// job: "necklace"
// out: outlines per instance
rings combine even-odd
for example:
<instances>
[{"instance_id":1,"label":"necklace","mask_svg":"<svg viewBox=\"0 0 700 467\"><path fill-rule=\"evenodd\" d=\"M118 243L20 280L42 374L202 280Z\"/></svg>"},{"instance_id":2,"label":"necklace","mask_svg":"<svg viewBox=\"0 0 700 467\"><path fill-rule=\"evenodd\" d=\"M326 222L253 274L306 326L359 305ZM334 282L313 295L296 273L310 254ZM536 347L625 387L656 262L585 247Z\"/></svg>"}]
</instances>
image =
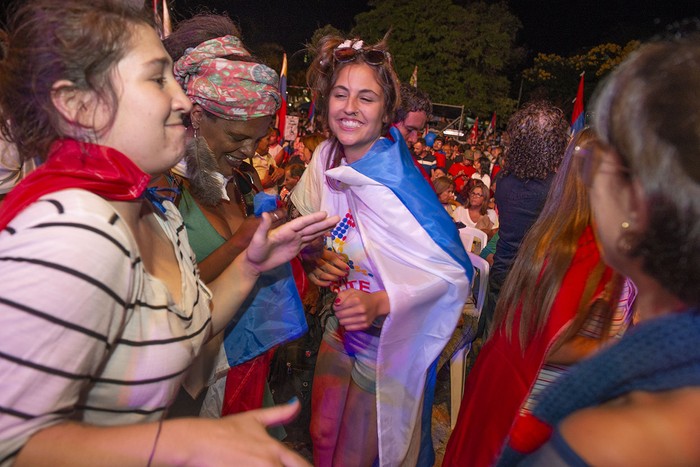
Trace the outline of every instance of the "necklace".
<instances>
[{"instance_id":1,"label":"necklace","mask_svg":"<svg viewBox=\"0 0 700 467\"><path fill-rule=\"evenodd\" d=\"M236 202L240 208L244 218L249 216L252 213L254 205L254 196L259 191L255 185L253 179L249 173L243 171L238 168L232 168L233 174L229 182L233 184L233 192ZM247 193L243 193L240 184L242 182L246 183L250 188Z\"/></svg>"},{"instance_id":2,"label":"necklace","mask_svg":"<svg viewBox=\"0 0 700 467\"><path fill-rule=\"evenodd\" d=\"M233 186L233 193L234 201L239 207L242 214L243 218L248 218L248 213L244 195L240 189L238 183L236 179L236 173L230 178L228 183Z\"/></svg>"}]
</instances>

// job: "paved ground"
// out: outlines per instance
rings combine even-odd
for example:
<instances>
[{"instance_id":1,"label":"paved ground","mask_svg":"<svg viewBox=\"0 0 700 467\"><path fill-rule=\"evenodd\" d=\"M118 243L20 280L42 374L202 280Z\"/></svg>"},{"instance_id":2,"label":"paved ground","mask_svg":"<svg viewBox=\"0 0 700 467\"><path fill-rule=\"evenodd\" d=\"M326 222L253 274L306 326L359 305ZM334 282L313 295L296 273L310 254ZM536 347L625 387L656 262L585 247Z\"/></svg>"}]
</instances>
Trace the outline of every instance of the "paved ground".
<instances>
[{"instance_id":1,"label":"paved ground","mask_svg":"<svg viewBox=\"0 0 700 467\"><path fill-rule=\"evenodd\" d=\"M438 375L432 421L432 435L436 458L435 466L441 466L447 442L451 433L450 424L450 379L449 366L445 366ZM472 351L467 357L467 375L474 361L474 358L481 346L481 339L477 339L473 344Z\"/></svg>"},{"instance_id":2,"label":"paved ground","mask_svg":"<svg viewBox=\"0 0 700 467\"><path fill-rule=\"evenodd\" d=\"M436 388L435 402L433 407L432 426L432 435L436 458L435 466L441 466L444 454L446 445L451 432L450 425L450 375L448 367L444 367L442 371L438 374L438 378Z\"/></svg>"}]
</instances>

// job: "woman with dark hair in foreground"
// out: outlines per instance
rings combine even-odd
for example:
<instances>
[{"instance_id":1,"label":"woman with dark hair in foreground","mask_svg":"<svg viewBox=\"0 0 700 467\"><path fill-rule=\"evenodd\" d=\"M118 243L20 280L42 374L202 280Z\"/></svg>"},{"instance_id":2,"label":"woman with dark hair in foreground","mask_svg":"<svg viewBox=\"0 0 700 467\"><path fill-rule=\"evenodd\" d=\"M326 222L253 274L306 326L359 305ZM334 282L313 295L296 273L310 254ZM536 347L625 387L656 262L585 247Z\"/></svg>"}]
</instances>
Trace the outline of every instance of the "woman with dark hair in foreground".
<instances>
[{"instance_id":1,"label":"woman with dark hair in foreground","mask_svg":"<svg viewBox=\"0 0 700 467\"><path fill-rule=\"evenodd\" d=\"M636 302L637 325L615 345L580 364L543 393L533 413L518 418L499 465L603 465L700 465L700 449L697 442L700 424L700 287L700 112L697 105L700 82L700 43L697 38L673 42L647 44L635 53L614 72L595 98L594 127L598 138L577 148L584 165L584 178L588 183L596 235L606 263L638 285L639 293Z\"/></svg>"},{"instance_id":2,"label":"woman with dark hair in foreground","mask_svg":"<svg viewBox=\"0 0 700 467\"><path fill-rule=\"evenodd\" d=\"M182 219L174 205L146 187L153 176L166 171L181 159L185 146L184 117L193 107L173 77L172 62L143 12L134 11L119 1L39 0L25 3L12 17L8 55L0 64L0 122L3 134L16 144L23 160L39 155L45 162L28 176L6 197L0 217L0 381L0 463L20 465L184 465L193 463L215 465L306 465L303 459L266 435L266 425L287 421L298 409L298 404L250 412L218 420L186 418L166 421L162 420L190 364L205 341L228 323L262 272L290 260L305 245L338 221L319 212L270 231L271 217L265 214L249 245L208 288L201 282Z\"/></svg>"}]
</instances>

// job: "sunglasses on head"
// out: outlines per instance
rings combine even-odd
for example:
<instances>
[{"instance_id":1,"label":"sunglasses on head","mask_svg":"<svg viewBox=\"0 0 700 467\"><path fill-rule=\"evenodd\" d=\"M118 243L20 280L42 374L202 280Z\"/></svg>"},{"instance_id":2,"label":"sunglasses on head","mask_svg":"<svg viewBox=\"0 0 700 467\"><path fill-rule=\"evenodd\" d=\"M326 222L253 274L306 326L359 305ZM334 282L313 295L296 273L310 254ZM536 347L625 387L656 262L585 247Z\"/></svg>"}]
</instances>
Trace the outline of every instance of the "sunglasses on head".
<instances>
[{"instance_id":1,"label":"sunglasses on head","mask_svg":"<svg viewBox=\"0 0 700 467\"><path fill-rule=\"evenodd\" d=\"M387 52L375 49L356 49L352 47L339 47L334 50L333 54L336 61L340 63L344 63L354 61L360 54L364 56L364 61L370 65L376 66L381 65L388 59L388 54Z\"/></svg>"}]
</instances>

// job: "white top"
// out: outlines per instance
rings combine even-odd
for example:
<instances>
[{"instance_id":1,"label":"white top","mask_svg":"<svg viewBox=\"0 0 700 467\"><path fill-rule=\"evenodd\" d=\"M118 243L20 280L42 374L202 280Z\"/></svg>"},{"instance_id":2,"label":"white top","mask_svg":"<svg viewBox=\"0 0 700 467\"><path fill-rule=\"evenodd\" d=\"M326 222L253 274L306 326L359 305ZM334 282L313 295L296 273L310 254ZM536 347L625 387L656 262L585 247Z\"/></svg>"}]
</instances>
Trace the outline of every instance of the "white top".
<instances>
[{"instance_id":1,"label":"white top","mask_svg":"<svg viewBox=\"0 0 700 467\"><path fill-rule=\"evenodd\" d=\"M276 163L277 161L278 155L284 150L283 146L279 144L275 144L274 146L269 146L268 151L268 153L272 156Z\"/></svg>"},{"instance_id":2,"label":"white top","mask_svg":"<svg viewBox=\"0 0 700 467\"><path fill-rule=\"evenodd\" d=\"M68 419L99 425L120 425L160 419L175 394L189 365L210 333L210 292L199 279L196 265L179 211L167 201L167 218L158 218L161 226L173 244L180 268L182 283L181 303L175 304L164 283L145 272L136 242L126 224L107 201L85 190L71 189L46 195L20 213L0 235L0 414L0 464L9 464L30 436L41 429Z\"/></svg>"},{"instance_id":3,"label":"white top","mask_svg":"<svg viewBox=\"0 0 700 467\"><path fill-rule=\"evenodd\" d=\"M461 222L466 226L476 228L476 223L472 221L469 215L468 209L462 206L457 206L451 214L454 220ZM499 228L499 221L497 213L492 209L487 209L486 215L492 223L491 229L495 229Z\"/></svg>"},{"instance_id":4,"label":"white top","mask_svg":"<svg viewBox=\"0 0 700 467\"><path fill-rule=\"evenodd\" d=\"M329 215L338 215L342 218L326 239L326 247L341 255L351 268L347 276L329 287L335 292L349 288L353 288L370 293L383 290L383 286L363 244L354 215L349 205L347 196L339 192L339 196L326 196L326 202L324 208L328 209ZM320 199L315 200L311 199L324 191L325 177L318 177L309 175L306 179L302 178L291 195L296 207L305 214L318 210L320 205ZM325 163L327 159L320 157L315 157L316 161ZM323 167L318 167L313 173L322 173ZM301 201L301 195L306 195L306 201ZM346 166L345 159L340 164ZM327 157L327 153L321 154Z\"/></svg>"}]
</instances>

